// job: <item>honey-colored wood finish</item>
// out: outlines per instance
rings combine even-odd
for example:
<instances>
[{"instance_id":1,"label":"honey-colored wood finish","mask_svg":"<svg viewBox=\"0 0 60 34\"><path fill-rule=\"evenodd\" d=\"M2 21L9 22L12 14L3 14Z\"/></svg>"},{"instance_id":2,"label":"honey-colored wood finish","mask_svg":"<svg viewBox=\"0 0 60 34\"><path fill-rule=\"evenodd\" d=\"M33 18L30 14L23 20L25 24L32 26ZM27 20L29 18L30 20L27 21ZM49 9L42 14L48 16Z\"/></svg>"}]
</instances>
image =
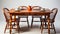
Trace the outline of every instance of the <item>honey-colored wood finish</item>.
<instances>
[{"instance_id":1,"label":"honey-colored wood finish","mask_svg":"<svg viewBox=\"0 0 60 34\"><path fill-rule=\"evenodd\" d=\"M11 21L10 24L12 23L12 19L11 19L12 18L12 15L19 15L22 16L22 15L28 16L31 15L31 16L38 15L39 16L45 15L48 16L48 34L50 34L50 26L49 26L50 24L49 24L50 23L50 13L53 13L49 11L49 12L45 12L43 10L39 12L33 11L30 12L28 10L22 10L23 11L15 10L15 12L9 12L10 13L10 19L11 19ZM10 25L10 34L12 29L12 27L11 27L12 25ZM41 28L42 29L42 28ZM41 31L42 31L42 30Z\"/></svg>"}]
</instances>

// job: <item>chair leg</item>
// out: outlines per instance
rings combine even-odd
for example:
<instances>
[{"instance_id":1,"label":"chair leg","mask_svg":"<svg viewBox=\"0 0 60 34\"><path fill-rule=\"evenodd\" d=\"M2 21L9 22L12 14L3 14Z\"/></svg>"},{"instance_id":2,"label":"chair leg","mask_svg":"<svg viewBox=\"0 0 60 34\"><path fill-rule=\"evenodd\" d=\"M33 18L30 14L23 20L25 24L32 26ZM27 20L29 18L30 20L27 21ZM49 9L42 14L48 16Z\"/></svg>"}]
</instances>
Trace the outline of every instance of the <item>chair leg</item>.
<instances>
[{"instance_id":1,"label":"chair leg","mask_svg":"<svg viewBox=\"0 0 60 34\"><path fill-rule=\"evenodd\" d=\"M33 18L32 16L31 27L32 29L33 26Z\"/></svg>"},{"instance_id":2,"label":"chair leg","mask_svg":"<svg viewBox=\"0 0 60 34\"><path fill-rule=\"evenodd\" d=\"M41 22L41 34L42 34L43 30L43 26L44 26L43 22Z\"/></svg>"},{"instance_id":3,"label":"chair leg","mask_svg":"<svg viewBox=\"0 0 60 34\"><path fill-rule=\"evenodd\" d=\"M40 28L41 30L42 24L42 20L41 23Z\"/></svg>"},{"instance_id":4,"label":"chair leg","mask_svg":"<svg viewBox=\"0 0 60 34\"><path fill-rule=\"evenodd\" d=\"M29 22L27 17L27 21L28 27L29 29Z\"/></svg>"},{"instance_id":5,"label":"chair leg","mask_svg":"<svg viewBox=\"0 0 60 34\"><path fill-rule=\"evenodd\" d=\"M53 26L55 34L56 34L56 32L54 24L53 25Z\"/></svg>"},{"instance_id":6,"label":"chair leg","mask_svg":"<svg viewBox=\"0 0 60 34\"><path fill-rule=\"evenodd\" d=\"M15 21L13 25L14 27L15 25Z\"/></svg>"},{"instance_id":7,"label":"chair leg","mask_svg":"<svg viewBox=\"0 0 60 34\"><path fill-rule=\"evenodd\" d=\"M45 28L47 26L46 21L46 15L44 20L45 24Z\"/></svg>"},{"instance_id":8,"label":"chair leg","mask_svg":"<svg viewBox=\"0 0 60 34\"><path fill-rule=\"evenodd\" d=\"M47 26L46 22L45 21L45 26Z\"/></svg>"},{"instance_id":9,"label":"chair leg","mask_svg":"<svg viewBox=\"0 0 60 34\"><path fill-rule=\"evenodd\" d=\"M19 28L20 30L19 24L19 20L17 20L16 24L17 22L17 30L19 34Z\"/></svg>"},{"instance_id":10,"label":"chair leg","mask_svg":"<svg viewBox=\"0 0 60 34\"><path fill-rule=\"evenodd\" d=\"M7 27L7 23L4 31L5 34Z\"/></svg>"}]
</instances>

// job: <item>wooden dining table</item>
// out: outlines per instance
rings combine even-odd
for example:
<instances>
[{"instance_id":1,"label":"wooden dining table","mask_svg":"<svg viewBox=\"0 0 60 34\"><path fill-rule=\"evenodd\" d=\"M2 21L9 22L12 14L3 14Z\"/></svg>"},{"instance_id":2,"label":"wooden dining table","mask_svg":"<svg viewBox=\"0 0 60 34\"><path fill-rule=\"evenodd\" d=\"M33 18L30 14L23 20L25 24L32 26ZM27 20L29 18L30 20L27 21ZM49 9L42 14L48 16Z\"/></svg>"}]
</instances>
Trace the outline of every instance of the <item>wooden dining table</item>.
<instances>
[{"instance_id":1,"label":"wooden dining table","mask_svg":"<svg viewBox=\"0 0 60 34\"><path fill-rule=\"evenodd\" d=\"M48 16L48 34L50 34L50 24L49 24L50 23L50 15L52 13L51 11L44 11L44 10L31 10L30 12L29 10L16 10L12 12L12 11L9 12L10 13L10 34L11 34L11 31L12 31L12 27L11 27L12 25L11 24L12 24L12 17L14 15L14 16L20 16L20 15L22 16L23 14L24 16L28 16L31 15L32 16L38 15L38 16L43 16L43 15ZM41 31L43 31L41 30ZM42 28L41 28L42 29Z\"/></svg>"}]
</instances>

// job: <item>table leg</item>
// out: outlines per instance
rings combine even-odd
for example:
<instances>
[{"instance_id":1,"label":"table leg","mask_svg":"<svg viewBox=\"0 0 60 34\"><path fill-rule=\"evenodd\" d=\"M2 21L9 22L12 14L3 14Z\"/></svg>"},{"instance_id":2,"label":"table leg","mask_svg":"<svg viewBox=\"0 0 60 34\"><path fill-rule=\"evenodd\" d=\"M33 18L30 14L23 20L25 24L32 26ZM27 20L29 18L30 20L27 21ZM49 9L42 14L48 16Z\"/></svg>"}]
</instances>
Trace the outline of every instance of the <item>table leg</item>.
<instances>
[{"instance_id":1,"label":"table leg","mask_svg":"<svg viewBox=\"0 0 60 34\"><path fill-rule=\"evenodd\" d=\"M10 13L10 22L9 20L10 24L10 34L11 34L12 30L12 15Z\"/></svg>"},{"instance_id":2,"label":"table leg","mask_svg":"<svg viewBox=\"0 0 60 34\"><path fill-rule=\"evenodd\" d=\"M17 25L17 29L19 34L20 28L19 24L20 20L20 17L18 15Z\"/></svg>"},{"instance_id":3,"label":"table leg","mask_svg":"<svg viewBox=\"0 0 60 34\"><path fill-rule=\"evenodd\" d=\"M27 15L27 21L28 27L29 29L29 24L28 17Z\"/></svg>"},{"instance_id":4,"label":"table leg","mask_svg":"<svg viewBox=\"0 0 60 34\"><path fill-rule=\"evenodd\" d=\"M19 34L19 30L20 26L19 28L19 22L20 18L18 16L18 19L16 19L16 15L14 15L14 20L16 21L17 25L17 30Z\"/></svg>"},{"instance_id":5,"label":"table leg","mask_svg":"<svg viewBox=\"0 0 60 34\"><path fill-rule=\"evenodd\" d=\"M48 34L50 34L50 16L48 16Z\"/></svg>"}]
</instances>

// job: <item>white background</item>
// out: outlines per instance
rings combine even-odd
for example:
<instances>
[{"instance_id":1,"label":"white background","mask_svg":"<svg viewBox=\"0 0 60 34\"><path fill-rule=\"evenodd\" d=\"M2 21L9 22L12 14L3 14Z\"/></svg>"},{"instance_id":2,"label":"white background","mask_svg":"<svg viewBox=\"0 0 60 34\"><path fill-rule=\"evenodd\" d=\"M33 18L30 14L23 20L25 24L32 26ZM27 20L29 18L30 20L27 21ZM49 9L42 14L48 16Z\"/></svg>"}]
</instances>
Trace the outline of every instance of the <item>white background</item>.
<instances>
[{"instance_id":1,"label":"white background","mask_svg":"<svg viewBox=\"0 0 60 34\"><path fill-rule=\"evenodd\" d=\"M5 8L12 9L10 8L15 8L15 9L19 6L24 6L22 5L26 6L31 5L32 6L36 5L40 6L44 8L49 8L50 9L54 8L58 8L58 13L56 17L56 21L55 19L56 23L55 21L55 26L58 27L60 26L60 0L0 0L0 25L4 20L5 22L5 19L3 15L2 9Z\"/></svg>"}]
</instances>

